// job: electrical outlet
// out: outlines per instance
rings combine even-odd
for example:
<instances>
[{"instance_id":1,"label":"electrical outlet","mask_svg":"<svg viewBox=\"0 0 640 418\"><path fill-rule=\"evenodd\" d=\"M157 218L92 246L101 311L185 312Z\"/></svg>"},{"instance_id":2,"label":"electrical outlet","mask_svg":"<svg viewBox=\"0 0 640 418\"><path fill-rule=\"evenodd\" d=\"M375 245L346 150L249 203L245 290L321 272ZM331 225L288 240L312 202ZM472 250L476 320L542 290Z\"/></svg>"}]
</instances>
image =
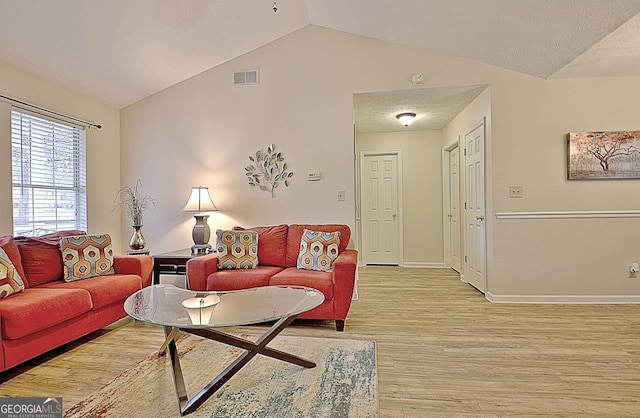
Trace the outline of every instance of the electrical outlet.
<instances>
[{"instance_id":1,"label":"electrical outlet","mask_svg":"<svg viewBox=\"0 0 640 418\"><path fill-rule=\"evenodd\" d=\"M521 186L509 186L509 197L512 198L522 198L523 196L523 187Z\"/></svg>"}]
</instances>

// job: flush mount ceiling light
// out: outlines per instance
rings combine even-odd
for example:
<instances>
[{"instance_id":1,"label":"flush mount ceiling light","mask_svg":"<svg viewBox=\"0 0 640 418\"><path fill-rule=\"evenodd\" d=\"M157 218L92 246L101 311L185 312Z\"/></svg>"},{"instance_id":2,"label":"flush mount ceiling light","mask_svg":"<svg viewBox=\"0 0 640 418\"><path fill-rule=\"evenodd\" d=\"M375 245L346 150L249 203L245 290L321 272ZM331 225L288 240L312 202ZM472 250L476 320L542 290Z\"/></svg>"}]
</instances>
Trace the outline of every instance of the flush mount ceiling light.
<instances>
[{"instance_id":1,"label":"flush mount ceiling light","mask_svg":"<svg viewBox=\"0 0 640 418\"><path fill-rule=\"evenodd\" d=\"M400 123L406 127L407 127L412 124L417 114L413 113L401 113L396 116Z\"/></svg>"}]
</instances>

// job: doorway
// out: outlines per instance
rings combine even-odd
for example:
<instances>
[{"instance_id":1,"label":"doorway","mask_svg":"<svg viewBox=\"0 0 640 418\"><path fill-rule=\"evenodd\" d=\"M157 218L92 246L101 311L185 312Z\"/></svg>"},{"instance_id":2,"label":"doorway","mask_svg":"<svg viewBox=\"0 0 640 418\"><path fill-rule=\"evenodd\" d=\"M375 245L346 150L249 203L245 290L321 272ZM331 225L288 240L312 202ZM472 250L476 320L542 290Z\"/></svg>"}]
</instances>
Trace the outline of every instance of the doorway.
<instances>
[{"instance_id":1,"label":"doorway","mask_svg":"<svg viewBox=\"0 0 640 418\"><path fill-rule=\"evenodd\" d=\"M486 213L485 202L485 122L484 118L467 133L464 140L465 148L464 156L465 178L465 207L464 211L466 228L465 247L464 280L484 294L486 290L486 236L485 217Z\"/></svg>"},{"instance_id":2,"label":"doorway","mask_svg":"<svg viewBox=\"0 0 640 418\"><path fill-rule=\"evenodd\" d=\"M442 160L443 172L443 198L444 208L443 212L444 250L444 266L452 269L459 273L462 272L461 240L462 234L461 226L460 165L460 136L458 136L443 148L443 156Z\"/></svg>"},{"instance_id":3,"label":"doorway","mask_svg":"<svg viewBox=\"0 0 640 418\"><path fill-rule=\"evenodd\" d=\"M401 155L400 151L384 151L378 152L366 151L360 153L360 204L361 212L362 260L364 264L393 265L402 265L402 242L401 238L402 224L401 208L402 200L400 196L401 190L401 178L400 174Z\"/></svg>"},{"instance_id":4,"label":"doorway","mask_svg":"<svg viewBox=\"0 0 640 418\"><path fill-rule=\"evenodd\" d=\"M465 272L466 230L464 206L465 167L463 154L465 134L482 115L490 115L490 94L485 85L432 88L354 94L354 137L356 156L355 162L357 198L355 212L357 246L360 251L360 265L373 264L382 247L382 243L375 240L375 254L369 254L367 228L365 217L364 182L362 152L394 150L401 150L404 154L404 167L400 172L404 180L398 205L404 205L404 210L399 208L397 216L400 233L398 266L419 268L440 268L453 266L463 278ZM459 190L446 190L459 198L452 203L459 213L455 215L445 208L445 191L443 184L448 173L445 169L443 147L454 135L458 142L458 159L454 158L456 150L448 149L446 155L450 157L450 150L454 153L453 161L458 161L457 174L459 181L453 181ZM412 112L418 115L412 125L405 127L398 123L397 115L403 112ZM450 223L447 214L459 221ZM445 234L453 238L445 243Z\"/></svg>"}]
</instances>

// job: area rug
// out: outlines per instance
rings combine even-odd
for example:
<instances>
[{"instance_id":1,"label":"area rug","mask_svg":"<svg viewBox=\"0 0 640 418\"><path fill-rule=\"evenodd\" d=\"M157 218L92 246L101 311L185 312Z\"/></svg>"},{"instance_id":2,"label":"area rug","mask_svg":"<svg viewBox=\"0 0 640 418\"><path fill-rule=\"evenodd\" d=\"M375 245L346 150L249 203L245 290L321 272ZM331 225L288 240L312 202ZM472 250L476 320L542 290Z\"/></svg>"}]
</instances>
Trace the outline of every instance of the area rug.
<instances>
[{"instance_id":1,"label":"area rug","mask_svg":"<svg viewBox=\"0 0 640 418\"><path fill-rule=\"evenodd\" d=\"M378 417L378 398L375 341L278 336L268 346L317 362L317 367L309 369L259 355L253 359L197 410L187 417L270 417L304 418L313 417ZM148 417L153 418L180 417L168 356L160 356L156 353L149 356L67 411L64 416L70 418L107 417ZM177 343L183 373L189 397L198 392L244 350L191 335L183 335ZM241 335L255 341L257 336Z\"/></svg>"}]
</instances>

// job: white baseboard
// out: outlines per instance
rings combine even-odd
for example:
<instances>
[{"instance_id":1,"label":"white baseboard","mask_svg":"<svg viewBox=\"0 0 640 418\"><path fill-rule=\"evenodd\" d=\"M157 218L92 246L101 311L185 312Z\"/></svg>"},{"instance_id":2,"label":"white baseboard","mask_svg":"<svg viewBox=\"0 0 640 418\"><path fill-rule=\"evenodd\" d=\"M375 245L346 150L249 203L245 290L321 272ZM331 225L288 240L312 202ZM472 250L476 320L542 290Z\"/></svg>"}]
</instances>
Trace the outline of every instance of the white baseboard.
<instances>
[{"instance_id":1,"label":"white baseboard","mask_svg":"<svg viewBox=\"0 0 640 418\"><path fill-rule=\"evenodd\" d=\"M441 269L445 268L444 263L434 263L414 262L404 262L403 265L404 268L436 268Z\"/></svg>"},{"instance_id":2,"label":"white baseboard","mask_svg":"<svg viewBox=\"0 0 640 418\"><path fill-rule=\"evenodd\" d=\"M485 292L485 298L492 303L510 303L533 304L640 304L640 295L495 295L489 292Z\"/></svg>"}]
</instances>

